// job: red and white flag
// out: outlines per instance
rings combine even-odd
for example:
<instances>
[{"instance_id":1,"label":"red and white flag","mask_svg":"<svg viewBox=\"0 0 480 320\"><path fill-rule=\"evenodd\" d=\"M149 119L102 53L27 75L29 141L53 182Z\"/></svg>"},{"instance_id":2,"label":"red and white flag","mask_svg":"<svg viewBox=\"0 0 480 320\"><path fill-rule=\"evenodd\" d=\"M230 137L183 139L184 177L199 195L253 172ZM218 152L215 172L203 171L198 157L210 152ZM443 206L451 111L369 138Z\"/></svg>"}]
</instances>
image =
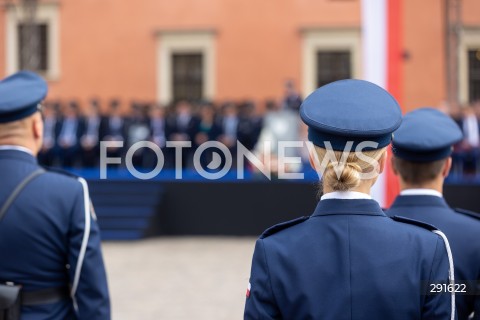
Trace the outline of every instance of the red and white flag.
<instances>
[{"instance_id":1,"label":"red and white flag","mask_svg":"<svg viewBox=\"0 0 480 320\"><path fill-rule=\"evenodd\" d=\"M397 100L401 105L402 79L402 49L401 6L402 0L362 0L362 35L363 79L373 82L389 91ZM398 182L390 167L391 149L389 149L385 172L379 177L372 191L373 198L379 202L382 207L389 207L399 192Z\"/></svg>"}]
</instances>

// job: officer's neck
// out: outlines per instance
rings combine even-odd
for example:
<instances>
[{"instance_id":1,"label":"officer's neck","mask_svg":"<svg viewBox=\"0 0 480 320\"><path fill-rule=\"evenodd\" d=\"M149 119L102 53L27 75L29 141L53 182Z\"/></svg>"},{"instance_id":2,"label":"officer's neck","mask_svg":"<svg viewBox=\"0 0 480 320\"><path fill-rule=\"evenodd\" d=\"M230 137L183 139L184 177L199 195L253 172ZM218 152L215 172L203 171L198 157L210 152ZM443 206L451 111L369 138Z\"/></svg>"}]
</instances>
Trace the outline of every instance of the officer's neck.
<instances>
[{"instance_id":1,"label":"officer's neck","mask_svg":"<svg viewBox=\"0 0 480 320\"><path fill-rule=\"evenodd\" d=\"M25 148L31 151L32 155L37 155L38 151L37 143L36 139L34 139L32 131L28 130L31 123L30 119L28 118L17 121L5 123L0 124L0 145L5 146L17 146Z\"/></svg>"},{"instance_id":2,"label":"officer's neck","mask_svg":"<svg viewBox=\"0 0 480 320\"><path fill-rule=\"evenodd\" d=\"M368 195L370 195L371 189L376 179L374 180L361 180L360 184L356 187L348 190L348 191L352 191L357 192L364 193ZM323 191L324 193L328 193L336 191L334 190L328 186L325 185Z\"/></svg>"},{"instance_id":3,"label":"officer's neck","mask_svg":"<svg viewBox=\"0 0 480 320\"><path fill-rule=\"evenodd\" d=\"M440 176L434 179L434 180L422 183L409 183L400 178L399 180L400 188L401 191L412 189L428 189L437 191L441 193L443 193L443 186L444 178Z\"/></svg>"},{"instance_id":4,"label":"officer's neck","mask_svg":"<svg viewBox=\"0 0 480 320\"><path fill-rule=\"evenodd\" d=\"M32 135L31 137L30 132L18 126L13 126L1 128L0 126L0 145L7 146L17 146L25 148L29 150L35 157L38 153L41 143L41 139L35 139Z\"/></svg>"}]
</instances>

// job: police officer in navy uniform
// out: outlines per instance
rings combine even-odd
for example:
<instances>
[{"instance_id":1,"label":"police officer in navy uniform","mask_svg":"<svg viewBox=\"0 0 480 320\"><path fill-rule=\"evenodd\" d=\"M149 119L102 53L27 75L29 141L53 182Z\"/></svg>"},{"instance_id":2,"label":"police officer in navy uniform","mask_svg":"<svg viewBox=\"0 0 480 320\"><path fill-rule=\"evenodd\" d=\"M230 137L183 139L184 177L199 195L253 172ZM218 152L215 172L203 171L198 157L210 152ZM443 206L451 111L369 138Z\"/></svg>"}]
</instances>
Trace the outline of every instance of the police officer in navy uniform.
<instances>
[{"instance_id":1,"label":"police officer in navy uniform","mask_svg":"<svg viewBox=\"0 0 480 320\"><path fill-rule=\"evenodd\" d=\"M20 320L54 319L110 319L110 306L106 275L101 251L99 230L89 197L87 184L84 179L42 170L37 163L36 156L42 145L43 124L40 109L40 102L46 97L47 85L43 79L31 72L19 72L0 81L0 174L2 178L0 192L0 282L21 285L22 308Z\"/></svg>"},{"instance_id":2,"label":"police officer in navy uniform","mask_svg":"<svg viewBox=\"0 0 480 320\"><path fill-rule=\"evenodd\" d=\"M459 291L463 291L465 285L467 294L460 292L456 295L456 303L459 320L465 320L475 311L475 319L480 319L480 289L477 285L480 278L480 215L462 210L454 210L449 207L442 195L444 178L448 175L452 163L451 156L453 145L462 140L462 133L459 127L450 117L432 108L420 108L405 115L401 126L395 133L393 138L394 156L392 160L392 166L395 172L399 177L401 192L387 213L389 215L399 215L423 221L436 226L446 234L451 244L455 265L455 278Z\"/></svg>"},{"instance_id":3,"label":"police officer in navy uniform","mask_svg":"<svg viewBox=\"0 0 480 320\"><path fill-rule=\"evenodd\" d=\"M443 235L430 225L399 217L395 220L386 216L378 204L369 194L378 174L383 171L386 155L386 148L391 142L392 133L401 124L401 111L395 99L385 90L367 81L347 79L334 82L317 89L302 104L300 112L302 119L309 127L308 138L316 146L311 152L312 167L323 173L323 195L312 215L277 225L266 230L256 242L244 314L245 319L393 320L436 319L455 319L455 312L452 308L452 297L451 293L427 294L425 283L448 283L451 277L448 255L448 244Z\"/></svg>"}]
</instances>

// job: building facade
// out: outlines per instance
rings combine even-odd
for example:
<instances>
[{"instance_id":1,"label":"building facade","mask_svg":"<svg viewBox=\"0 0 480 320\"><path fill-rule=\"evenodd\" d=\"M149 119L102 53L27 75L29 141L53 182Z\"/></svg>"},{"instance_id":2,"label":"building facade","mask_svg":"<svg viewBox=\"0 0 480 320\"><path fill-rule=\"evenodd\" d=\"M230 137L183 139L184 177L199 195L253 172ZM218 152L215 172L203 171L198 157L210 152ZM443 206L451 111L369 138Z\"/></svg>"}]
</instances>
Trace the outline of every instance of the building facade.
<instances>
[{"instance_id":1,"label":"building facade","mask_svg":"<svg viewBox=\"0 0 480 320\"><path fill-rule=\"evenodd\" d=\"M33 48L36 68L48 79L50 87L49 99L78 99L83 102L94 96L104 100L115 98L125 101L135 100L168 102L184 98L191 99L235 100L246 99L276 99L282 97L285 80L292 79L304 96L326 82L347 77L362 78L362 64L361 0L181 0L177 1L149 0L130 1L126 0L44 0L36 6L34 23L38 41ZM405 111L418 106L437 105L447 98L447 76L455 78L459 102L480 99L480 2L476 0L402 0L400 13L402 28L401 100ZM24 31L28 24L28 12L14 0L4 1L0 15L0 74L7 75L23 68L29 61L20 49L30 40ZM456 57L457 64L453 73L447 66L447 37L446 8L453 1L458 3Z\"/></svg>"}]
</instances>

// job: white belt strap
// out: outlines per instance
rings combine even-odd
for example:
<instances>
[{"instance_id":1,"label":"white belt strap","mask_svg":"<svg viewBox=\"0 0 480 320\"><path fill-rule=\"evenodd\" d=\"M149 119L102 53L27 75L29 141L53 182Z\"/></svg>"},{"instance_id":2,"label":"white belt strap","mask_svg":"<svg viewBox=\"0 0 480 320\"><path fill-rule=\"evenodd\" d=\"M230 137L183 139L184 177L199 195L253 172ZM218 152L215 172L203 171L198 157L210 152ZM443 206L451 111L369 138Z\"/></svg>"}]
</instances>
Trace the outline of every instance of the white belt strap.
<instances>
[{"instance_id":1,"label":"white belt strap","mask_svg":"<svg viewBox=\"0 0 480 320\"><path fill-rule=\"evenodd\" d=\"M445 244L447 252L449 264L449 284L453 286L451 293L451 320L455 320L455 287L454 270L454 266L453 259L449 242L445 234L442 232L438 230L433 230L434 233L440 236L443 240Z\"/></svg>"},{"instance_id":2,"label":"white belt strap","mask_svg":"<svg viewBox=\"0 0 480 320\"><path fill-rule=\"evenodd\" d=\"M78 178L78 180L81 184L83 189L84 197L85 222L84 233L80 250L75 271L73 283L71 290L71 295L73 302L75 310L78 311L78 305L76 301L75 296L78 286L82 267L86 252L87 246L89 239L91 225L90 204L89 194L87 182L82 178Z\"/></svg>"}]
</instances>

